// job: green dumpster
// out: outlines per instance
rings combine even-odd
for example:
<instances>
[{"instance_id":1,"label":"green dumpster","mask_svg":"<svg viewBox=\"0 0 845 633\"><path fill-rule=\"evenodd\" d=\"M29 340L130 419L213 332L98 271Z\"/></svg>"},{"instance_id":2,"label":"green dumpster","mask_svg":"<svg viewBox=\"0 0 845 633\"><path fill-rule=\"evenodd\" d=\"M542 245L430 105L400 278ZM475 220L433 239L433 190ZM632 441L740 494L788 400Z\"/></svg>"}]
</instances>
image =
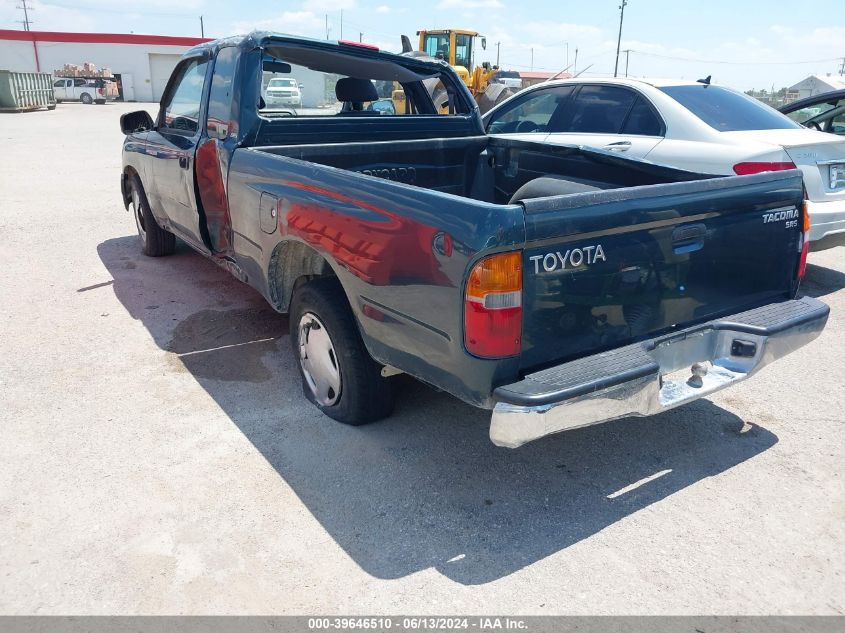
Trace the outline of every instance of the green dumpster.
<instances>
[{"instance_id":1,"label":"green dumpster","mask_svg":"<svg viewBox=\"0 0 845 633\"><path fill-rule=\"evenodd\" d=\"M48 73L36 73L16 72L5 70L0 70L0 111L21 112L45 108L52 110L56 107L56 102L52 87L52 76Z\"/></svg>"}]
</instances>

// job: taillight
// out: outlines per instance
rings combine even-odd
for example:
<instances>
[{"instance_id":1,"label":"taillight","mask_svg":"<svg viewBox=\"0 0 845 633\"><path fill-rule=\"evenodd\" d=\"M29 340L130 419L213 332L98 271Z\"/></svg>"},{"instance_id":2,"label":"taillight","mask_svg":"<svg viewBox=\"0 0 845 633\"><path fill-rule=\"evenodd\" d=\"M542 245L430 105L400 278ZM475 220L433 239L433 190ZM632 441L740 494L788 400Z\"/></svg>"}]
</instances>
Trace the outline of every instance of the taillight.
<instances>
[{"instance_id":1,"label":"taillight","mask_svg":"<svg viewBox=\"0 0 845 633\"><path fill-rule=\"evenodd\" d=\"M103 96L104 94L104 89L102 88L97 88L97 91L100 96Z\"/></svg>"},{"instance_id":2,"label":"taillight","mask_svg":"<svg viewBox=\"0 0 845 633\"><path fill-rule=\"evenodd\" d=\"M365 43L346 40L338 40L338 44L342 45L367 49L375 51L379 51L379 47L374 45Z\"/></svg>"},{"instance_id":3,"label":"taillight","mask_svg":"<svg viewBox=\"0 0 845 633\"><path fill-rule=\"evenodd\" d=\"M791 162L742 162L733 166L734 172L738 175L750 175L764 172L788 170L797 168L795 164Z\"/></svg>"},{"instance_id":4,"label":"taillight","mask_svg":"<svg viewBox=\"0 0 845 633\"><path fill-rule=\"evenodd\" d=\"M802 226L803 232L800 243L800 251L801 253L799 262L798 281L802 280L806 272L809 245L810 218L808 201L806 199L806 191L803 207L803 224Z\"/></svg>"},{"instance_id":5,"label":"taillight","mask_svg":"<svg viewBox=\"0 0 845 633\"><path fill-rule=\"evenodd\" d=\"M485 358L502 358L519 354L521 347L522 315L522 252L508 252L487 257L476 264L470 273L466 287L464 308L465 344L468 351L474 355Z\"/></svg>"}]
</instances>

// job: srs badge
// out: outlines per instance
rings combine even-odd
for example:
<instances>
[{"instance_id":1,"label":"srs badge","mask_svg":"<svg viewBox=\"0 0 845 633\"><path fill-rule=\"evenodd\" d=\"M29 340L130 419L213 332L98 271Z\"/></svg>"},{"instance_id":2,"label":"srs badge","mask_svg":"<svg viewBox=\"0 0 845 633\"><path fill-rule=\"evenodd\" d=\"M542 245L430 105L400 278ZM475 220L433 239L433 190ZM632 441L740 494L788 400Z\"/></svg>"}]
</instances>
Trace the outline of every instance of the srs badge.
<instances>
[{"instance_id":1,"label":"srs badge","mask_svg":"<svg viewBox=\"0 0 845 633\"><path fill-rule=\"evenodd\" d=\"M601 244L571 249L564 252L559 251L542 255L533 256L529 258L534 264L535 275L541 272L550 273L578 268L585 265L589 266L599 261L606 261L606 257Z\"/></svg>"}]
</instances>

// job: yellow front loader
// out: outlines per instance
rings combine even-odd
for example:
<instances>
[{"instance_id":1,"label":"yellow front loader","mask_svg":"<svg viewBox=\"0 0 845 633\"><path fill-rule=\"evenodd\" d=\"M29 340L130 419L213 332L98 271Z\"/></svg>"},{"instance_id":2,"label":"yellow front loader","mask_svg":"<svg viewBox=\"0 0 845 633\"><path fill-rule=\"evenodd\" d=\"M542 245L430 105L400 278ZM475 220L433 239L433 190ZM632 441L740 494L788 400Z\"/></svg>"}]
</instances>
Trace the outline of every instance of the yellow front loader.
<instances>
[{"instance_id":1,"label":"yellow front loader","mask_svg":"<svg viewBox=\"0 0 845 633\"><path fill-rule=\"evenodd\" d=\"M481 48L486 50L486 38L474 31L458 29L418 30L419 48L414 50L407 35L402 37L403 54L444 60L451 65L467 86L475 98L482 114L515 93L510 88L502 84L492 82L499 69L488 62L476 65L474 61L475 42L480 39ZM448 97L443 85L432 86L432 97L439 111L448 113ZM404 112L404 93L399 89L393 96L396 112Z\"/></svg>"}]
</instances>

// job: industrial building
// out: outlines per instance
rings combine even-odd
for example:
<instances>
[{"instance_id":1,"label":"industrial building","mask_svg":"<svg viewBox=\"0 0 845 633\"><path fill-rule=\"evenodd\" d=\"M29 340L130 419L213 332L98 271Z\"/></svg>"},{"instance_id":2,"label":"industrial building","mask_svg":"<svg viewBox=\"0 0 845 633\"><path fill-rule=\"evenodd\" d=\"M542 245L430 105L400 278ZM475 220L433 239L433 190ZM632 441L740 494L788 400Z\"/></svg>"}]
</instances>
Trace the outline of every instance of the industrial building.
<instances>
[{"instance_id":1,"label":"industrial building","mask_svg":"<svg viewBox=\"0 0 845 633\"><path fill-rule=\"evenodd\" d=\"M22 72L44 72L51 73L67 64L80 64L90 62L101 68L109 68L120 83L124 101L159 101L172 71L182 54L193 46L208 40L200 38L129 34L83 33L0 30L0 69Z\"/></svg>"},{"instance_id":2,"label":"industrial building","mask_svg":"<svg viewBox=\"0 0 845 633\"><path fill-rule=\"evenodd\" d=\"M845 89L845 77L829 74L825 75L811 75L790 87L789 92L796 94L796 98L806 98L833 91Z\"/></svg>"}]
</instances>

